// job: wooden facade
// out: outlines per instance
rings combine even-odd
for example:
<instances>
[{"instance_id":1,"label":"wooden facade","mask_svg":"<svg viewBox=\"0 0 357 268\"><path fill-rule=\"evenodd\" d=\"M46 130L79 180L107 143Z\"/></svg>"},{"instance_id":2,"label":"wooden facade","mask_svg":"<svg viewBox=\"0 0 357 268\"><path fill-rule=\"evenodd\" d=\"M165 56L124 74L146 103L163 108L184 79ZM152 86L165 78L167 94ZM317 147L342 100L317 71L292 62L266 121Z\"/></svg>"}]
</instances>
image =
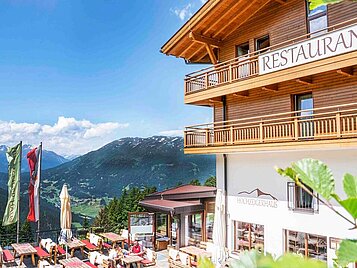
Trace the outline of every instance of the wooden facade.
<instances>
[{"instance_id":1,"label":"wooden facade","mask_svg":"<svg viewBox=\"0 0 357 268\"><path fill-rule=\"evenodd\" d=\"M185 79L185 103L213 107L213 123L208 125L187 127L185 133L185 153L220 153L263 148L305 146L320 144L334 144L339 146L343 143L357 144L357 117L349 117L357 111L347 111L345 122L340 121L339 109L345 109L343 105L350 107L357 103L357 47L351 51L268 73L261 72L258 57L267 51L272 52L313 39L317 36L310 33L307 15L308 9L306 0L255 0L251 1L209 0L162 48L163 53L183 58L189 62L212 62L212 66L187 75ZM327 6L327 27L316 34L322 36L357 26L357 4L346 0L345 2ZM314 118L310 120L313 127L309 140L299 134L299 126L294 125L295 115L294 96L305 93L312 93ZM314 113L330 111L333 126L324 126L320 133L317 129L327 122ZM256 39L269 35L269 47L264 50L259 50ZM237 55L237 45L248 44L249 52L244 57ZM281 116L285 117L280 121L272 121L272 118ZM269 134L269 127L274 132Z\"/></svg>"}]
</instances>

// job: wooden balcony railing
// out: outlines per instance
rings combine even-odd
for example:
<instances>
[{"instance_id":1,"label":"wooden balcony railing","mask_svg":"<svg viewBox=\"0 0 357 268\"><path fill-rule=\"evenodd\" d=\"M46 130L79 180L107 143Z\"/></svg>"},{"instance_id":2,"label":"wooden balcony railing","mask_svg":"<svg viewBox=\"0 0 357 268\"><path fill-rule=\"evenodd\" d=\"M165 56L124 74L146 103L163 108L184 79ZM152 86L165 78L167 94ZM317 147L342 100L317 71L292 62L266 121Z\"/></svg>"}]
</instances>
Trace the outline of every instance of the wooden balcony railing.
<instances>
[{"instance_id":1,"label":"wooden balcony railing","mask_svg":"<svg viewBox=\"0 0 357 268\"><path fill-rule=\"evenodd\" d=\"M349 138L357 138L357 103L353 103L347 105L333 106L308 110L297 111L286 113L274 114L261 117L257 117L192 126L185 129L184 136L184 144L186 148L196 147L242 145L293 142L323 140L329 140Z\"/></svg>"},{"instance_id":2,"label":"wooden balcony railing","mask_svg":"<svg viewBox=\"0 0 357 268\"><path fill-rule=\"evenodd\" d=\"M185 89L185 95L191 94L200 91L205 90L232 82L245 79L259 75L258 55L264 55L265 52L269 52L293 45L298 44L307 40L310 38L320 37L324 34L329 33L349 27L353 25L357 25L357 18L356 18L326 28L312 33L306 34L290 40L269 47L262 50L255 51L243 56L232 59L192 73L187 75L186 75L184 83Z\"/></svg>"}]
</instances>

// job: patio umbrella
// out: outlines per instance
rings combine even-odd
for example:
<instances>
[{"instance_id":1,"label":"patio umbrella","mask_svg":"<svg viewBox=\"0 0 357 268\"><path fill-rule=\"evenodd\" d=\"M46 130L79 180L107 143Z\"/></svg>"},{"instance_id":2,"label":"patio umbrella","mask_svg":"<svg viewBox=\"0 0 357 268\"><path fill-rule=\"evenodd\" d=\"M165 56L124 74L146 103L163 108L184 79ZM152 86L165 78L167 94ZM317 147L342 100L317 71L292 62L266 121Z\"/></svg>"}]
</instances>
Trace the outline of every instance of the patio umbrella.
<instances>
[{"instance_id":1,"label":"patio umbrella","mask_svg":"<svg viewBox=\"0 0 357 268\"><path fill-rule=\"evenodd\" d=\"M226 231L225 218L225 197L221 189L217 189L215 205L215 210L213 230L213 241L214 247L213 245L212 259L216 267L220 267L224 263L226 259L225 246Z\"/></svg>"},{"instance_id":2,"label":"patio umbrella","mask_svg":"<svg viewBox=\"0 0 357 268\"><path fill-rule=\"evenodd\" d=\"M72 233L71 229L72 219L71 211L70 198L68 193L68 189L66 184L64 184L62 190L60 194L61 205L60 220L60 224L61 230L59 239L59 243L62 244L66 244L66 257L67 255L67 243L72 237Z\"/></svg>"}]
</instances>

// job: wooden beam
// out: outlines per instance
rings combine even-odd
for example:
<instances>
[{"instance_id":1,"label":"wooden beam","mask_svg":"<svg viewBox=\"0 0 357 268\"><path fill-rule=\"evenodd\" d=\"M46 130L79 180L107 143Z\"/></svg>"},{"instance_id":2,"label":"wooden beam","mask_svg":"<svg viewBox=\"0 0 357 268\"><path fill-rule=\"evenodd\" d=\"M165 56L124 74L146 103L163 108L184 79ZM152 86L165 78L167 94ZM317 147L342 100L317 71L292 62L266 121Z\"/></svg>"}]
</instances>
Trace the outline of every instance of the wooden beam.
<instances>
[{"instance_id":1,"label":"wooden beam","mask_svg":"<svg viewBox=\"0 0 357 268\"><path fill-rule=\"evenodd\" d=\"M219 100L209 99L209 102L212 103L221 103L223 102Z\"/></svg>"},{"instance_id":2,"label":"wooden beam","mask_svg":"<svg viewBox=\"0 0 357 268\"><path fill-rule=\"evenodd\" d=\"M242 4L242 2L240 1L236 1L236 2L233 6L229 5L228 4L227 8L221 13L226 15L220 17L214 21L214 23L207 25L209 27L203 30L202 34L206 34L212 29L224 18L226 19L228 15L227 13L232 12L234 15L236 12L236 10L238 6Z\"/></svg>"},{"instance_id":3,"label":"wooden beam","mask_svg":"<svg viewBox=\"0 0 357 268\"><path fill-rule=\"evenodd\" d=\"M282 5L286 4L287 0L275 0L276 2L282 4Z\"/></svg>"},{"instance_id":4,"label":"wooden beam","mask_svg":"<svg viewBox=\"0 0 357 268\"><path fill-rule=\"evenodd\" d=\"M218 61L211 46L209 44L205 44L206 49L210 58L212 64L217 64L218 62Z\"/></svg>"},{"instance_id":5,"label":"wooden beam","mask_svg":"<svg viewBox=\"0 0 357 268\"><path fill-rule=\"evenodd\" d=\"M337 70L337 74L338 73L345 76L350 77L352 77L354 74L352 65L351 67L348 67Z\"/></svg>"},{"instance_id":6,"label":"wooden beam","mask_svg":"<svg viewBox=\"0 0 357 268\"><path fill-rule=\"evenodd\" d=\"M247 90L248 91L237 92L239 93L234 93L233 96L246 98L249 97L249 91Z\"/></svg>"},{"instance_id":7,"label":"wooden beam","mask_svg":"<svg viewBox=\"0 0 357 268\"><path fill-rule=\"evenodd\" d=\"M306 85L311 85L312 83L312 76L306 76L308 77L304 77L296 79L296 82Z\"/></svg>"},{"instance_id":8,"label":"wooden beam","mask_svg":"<svg viewBox=\"0 0 357 268\"><path fill-rule=\"evenodd\" d=\"M244 9L240 12L223 27L216 33L214 37L218 37L219 33L223 33L223 36L221 36L222 41L223 40L230 35L235 31L244 23L247 21L260 10L267 4L271 1L270 0L266 0L262 3L261 1L257 2L252 0L250 5ZM257 4L257 5L257 7L249 12L248 13L249 15L243 18L241 17L253 4ZM233 24L231 23L236 21L240 22L236 25L231 25ZM223 31L226 29L228 28L231 29L226 32Z\"/></svg>"},{"instance_id":9,"label":"wooden beam","mask_svg":"<svg viewBox=\"0 0 357 268\"><path fill-rule=\"evenodd\" d=\"M263 86L262 89L265 90L274 92L278 91L278 84L273 84L271 85Z\"/></svg>"},{"instance_id":10,"label":"wooden beam","mask_svg":"<svg viewBox=\"0 0 357 268\"><path fill-rule=\"evenodd\" d=\"M198 53L199 52L203 51L202 50L206 51L206 50L205 46L201 46L200 48L195 49L193 53L192 53L186 57L185 58L189 60L190 60L195 57ZM205 54L206 56L206 53Z\"/></svg>"},{"instance_id":11,"label":"wooden beam","mask_svg":"<svg viewBox=\"0 0 357 268\"><path fill-rule=\"evenodd\" d=\"M213 47L219 48L221 44L219 40L212 38L201 35L198 34L191 31L189 34L189 39L195 42L203 44L207 44Z\"/></svg>"}]
</instances>

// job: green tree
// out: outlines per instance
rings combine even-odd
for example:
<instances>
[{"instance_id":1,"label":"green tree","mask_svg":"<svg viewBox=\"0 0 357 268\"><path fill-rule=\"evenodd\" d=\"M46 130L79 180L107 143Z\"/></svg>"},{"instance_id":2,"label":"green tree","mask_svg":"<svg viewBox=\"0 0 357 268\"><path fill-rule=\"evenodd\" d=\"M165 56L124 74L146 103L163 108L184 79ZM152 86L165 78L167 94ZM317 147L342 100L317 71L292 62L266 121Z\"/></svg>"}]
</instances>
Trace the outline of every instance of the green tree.
<instances>
[{"instance_id":1,"label":"green tree","mask_svg":"<svg viewBox=\"0 0 357 268\"><path fill-rule=\"evenodd\" d=\"M112 231L118 232L122 229L127 228L128 222L128 212L141 212L145 210L139 205L139 201L143 200L147 195L156 191L156 187L143 187L141 188L135 187L128 189L124 189L121 196L117 198L112 199L105 207L101 209L95 219L94 218L93 226L102 227L107 230Z\"/></svg>"},{"instance_id":2,"label":"green tree","mask_svg":"<svg viewBox=\"0 0 357 268\"><path fill-rule=\"evenodd\" d=\"M342 2L343 1L347 1L345 0L309 0L310 4L309 6L311 10L312 10L320 6L325 5L333 4ZM356 0L351 0L351 2L356 2Z\"/></svg>"},{"instance_id":3,"label":"green tree","mask_svg":"<svg viewBox=\"0 0 357 268\"><path fill-rule=\"evenodd\" d=\"M205 180L204 186L216 187L216 177L214 176L209 177L206 181Z\"/></svg>"},{"instance_id":4,"label":"green tree","mask_svg":"<svg viewBox=\"0 0 357 268\"><path fill-rule=\"evenodd\" d=\"M32 230L31 224L26 219L22 224L20 230L19 238L20 242L33 242L34 240L34 234Z\"/></svg>"},{"instance_id":5,"label":"green tree","mask_svg":"<svg viewBox=\"0 0 357 268\"><path fill-rule=\"evenodd\" d=\"M82 223L82 227L85 229L89 229L90 225L89 221L87 217L88 216L84 216L83 222Z\"/></svg>"},{"instance_id":6,"label":"green tree","mask_svg":"<svg viewBox=\"0 0 357 268\"><path fill-rule=\"evenodd\" d=\"M199 180L197 179L192 179L189 183L190 185L201 186L201 184Z\"/></svg>"}]
</instances>

